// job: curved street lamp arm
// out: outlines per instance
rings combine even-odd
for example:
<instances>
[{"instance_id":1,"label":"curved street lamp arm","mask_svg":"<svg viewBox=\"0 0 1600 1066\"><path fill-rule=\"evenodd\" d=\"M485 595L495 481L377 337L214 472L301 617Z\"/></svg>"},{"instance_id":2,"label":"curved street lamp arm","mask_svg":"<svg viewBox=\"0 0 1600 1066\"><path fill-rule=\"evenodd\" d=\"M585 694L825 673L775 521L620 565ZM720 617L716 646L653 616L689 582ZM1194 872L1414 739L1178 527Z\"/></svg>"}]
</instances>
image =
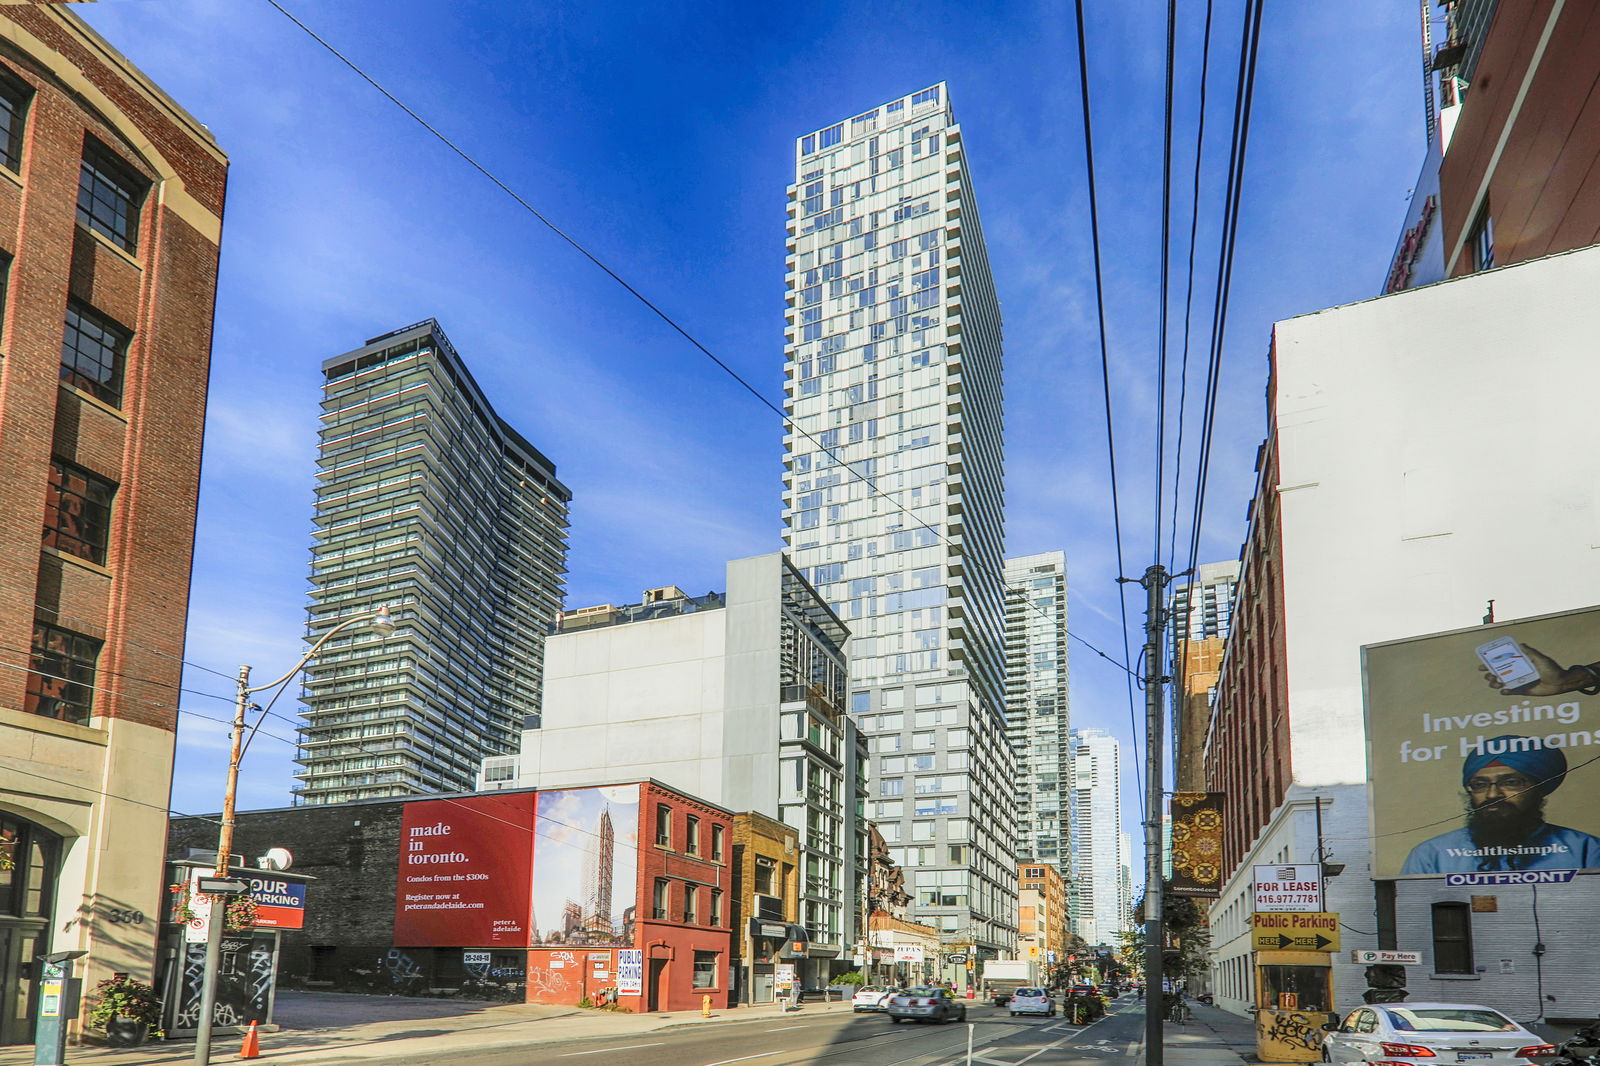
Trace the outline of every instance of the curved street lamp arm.
<instances>
[{"instance_id":1,"label":"curved street lamp arm","mask_svg":"<svg viewBox=\"0 0 1600 1066\"><path fill-rule=\"evenodd\" d=\"M301 658L292 668L279 678L267 684L241 689L241 695L248 695L274 688L287 682L296 674L317 654L330 638L345 629L360 624L369 623L376 619L388 620L388 606L383 606L372 612L354 616L339 623L328 630Z\"/></svg>"}]
</instances>

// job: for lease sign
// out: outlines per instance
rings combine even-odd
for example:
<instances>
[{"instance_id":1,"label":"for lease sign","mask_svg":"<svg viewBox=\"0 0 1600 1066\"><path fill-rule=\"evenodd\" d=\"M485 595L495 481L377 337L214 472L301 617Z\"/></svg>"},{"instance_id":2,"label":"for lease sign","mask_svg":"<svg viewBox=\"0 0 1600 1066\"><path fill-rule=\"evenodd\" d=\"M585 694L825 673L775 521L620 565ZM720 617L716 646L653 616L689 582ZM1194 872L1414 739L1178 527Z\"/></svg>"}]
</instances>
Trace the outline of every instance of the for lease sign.
<instances>
[{"instance_id":1,"label":"for lease sign","mask_svg":"<svg viewBox=\"0 0 1600 1066\"><path fill-rule=\"evenodd\" d=\"M1316 864L1267 864L1254 866L1254 910L1258 912L1314 912L1320 910L1322 903L1322 887L1320 866Z\"/></svg>"}]
</instances>

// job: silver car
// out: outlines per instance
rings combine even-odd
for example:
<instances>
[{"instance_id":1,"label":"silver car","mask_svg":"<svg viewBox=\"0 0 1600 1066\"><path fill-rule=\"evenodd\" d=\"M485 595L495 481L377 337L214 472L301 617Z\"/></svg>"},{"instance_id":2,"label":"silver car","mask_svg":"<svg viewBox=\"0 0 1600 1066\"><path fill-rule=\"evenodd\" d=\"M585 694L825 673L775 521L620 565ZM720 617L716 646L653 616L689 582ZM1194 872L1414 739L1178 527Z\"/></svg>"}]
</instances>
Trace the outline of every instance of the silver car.
<instances>
[{"instance_id":1,"label":"silver car","mask_svg":"<svg viewBox=\"0 0 1600 1066\"><path fill-rule=\"evenodd\" d=\"M892 1022L897 1023L904 1020L952 1022L966 1019L966 1005L953 997L948 989L940 987L919 987L898 991L887 999L886 1011Z\"/></svg>"},{"instance_id":2,"label":"silver car","mask_svg":"<svg viewBox=\"0 0 1600 1066\"><path fill-rule=\"evenodd\" d=\"M1485 1006L1451 1003L1403 1003L1372 1005L1354 1010L1339 1023L1332 1023L1323 1043L1323 1061L1338 1064L1368 1063L1377 1066L1526 1066L1530 1060L1554 1055L1554 1047L1494 1009Z\"/></svg>"}]
</instances>

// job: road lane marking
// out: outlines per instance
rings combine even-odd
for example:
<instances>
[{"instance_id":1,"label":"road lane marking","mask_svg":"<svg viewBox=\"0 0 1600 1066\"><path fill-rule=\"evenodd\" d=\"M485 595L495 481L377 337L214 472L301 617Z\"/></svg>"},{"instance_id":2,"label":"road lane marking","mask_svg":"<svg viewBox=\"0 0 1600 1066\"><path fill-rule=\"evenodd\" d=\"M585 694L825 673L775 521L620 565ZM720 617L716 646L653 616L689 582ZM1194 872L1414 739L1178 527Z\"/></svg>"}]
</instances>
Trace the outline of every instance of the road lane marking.
<instances>
[{"instance_id":1,"label":"road lane marking","mask_svg":"<svg viewBox=\"0 0 1600 1066\"><path fill-rule=\"evenodd\" d=\"M654 1046L662 1046L663 1042L651 1043L618 1047L571 1053L567 1053L560 1057L570 1057L625 1050L629 1050Z\"/></svg>"},{"instance_id":2,"label":"road lane marking","mask_svg":"<svg viewBox=\"0 0 1600 1066\"><path fill-rule=\"evenodd\" d=\"M786 1027L781 1027L767 1030L766 1032L774 1032L785 1031L794 1029L805 1028L805 1026L788 1026Z\"/></svg>"},{"instance_id":3,"label":"road lane marking","mask_svg":"<svg viewBox=\"0 0 1600 1066\"><path fill-rule=\"evenodd\" d=\"M786 1053L788 1051L772 1051L768 1052L747 1056L706 1064L706 1066L728 1066L728 1064L766 1057Z\"/></svg>"}]
</instances>

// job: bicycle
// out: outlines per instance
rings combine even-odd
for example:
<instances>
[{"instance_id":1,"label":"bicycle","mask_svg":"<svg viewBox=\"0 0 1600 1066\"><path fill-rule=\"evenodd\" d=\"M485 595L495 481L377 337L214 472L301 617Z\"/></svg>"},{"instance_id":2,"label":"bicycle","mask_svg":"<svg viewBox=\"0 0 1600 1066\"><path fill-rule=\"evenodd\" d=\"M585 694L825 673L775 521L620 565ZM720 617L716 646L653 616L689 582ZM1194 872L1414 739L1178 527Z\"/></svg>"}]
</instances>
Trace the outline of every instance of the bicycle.
<instances>
[{"instance_id":1,"label":"bicycle","mask_svg":"<svg viewBox=\"0 0 1600 1066\"><path fill-rule=\"evenodd\" d=\"M1176 1000L1169 1006L1166 1020L1180 1024L1186 1024L1192 1017L1192 1012L1188 1005L1180 1000Z\"/></svg>"}]
</instances>

